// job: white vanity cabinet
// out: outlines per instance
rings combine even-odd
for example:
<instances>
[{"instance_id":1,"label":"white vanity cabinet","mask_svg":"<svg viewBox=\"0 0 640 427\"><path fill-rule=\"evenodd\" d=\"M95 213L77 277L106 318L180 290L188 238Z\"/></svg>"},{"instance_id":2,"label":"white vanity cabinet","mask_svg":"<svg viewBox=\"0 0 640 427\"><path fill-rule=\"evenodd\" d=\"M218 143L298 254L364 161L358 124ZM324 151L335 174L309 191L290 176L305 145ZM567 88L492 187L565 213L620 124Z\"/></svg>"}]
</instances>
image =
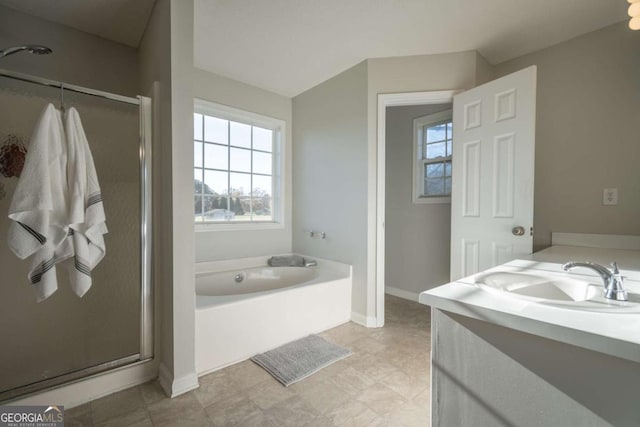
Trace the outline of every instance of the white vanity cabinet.
<instances>
[{"instance_id":1,"label":"white vanity cabinet","mask_svg":"<svg viewBox=\"0 0 640 427\"><path fill-rule=\"evenodd\" d=\"M533 255L422 293L419 301L432 307L432 354L431 358L432 394L432 426L640 426L640 251L557 245ZM478 284L480 279L497 272L499 277L521 274L531 277L544 277L552 281L573 280L599 287L598 292L603 291L602 279L593 271L580 269L570 273L561 271L561 265L568 261L590 261L607 266L612 260L619 263L631 299L626 303L609 302L599 295L591 301L557 301L500 291L493 292Z\"/></svg>"}]
</instances>

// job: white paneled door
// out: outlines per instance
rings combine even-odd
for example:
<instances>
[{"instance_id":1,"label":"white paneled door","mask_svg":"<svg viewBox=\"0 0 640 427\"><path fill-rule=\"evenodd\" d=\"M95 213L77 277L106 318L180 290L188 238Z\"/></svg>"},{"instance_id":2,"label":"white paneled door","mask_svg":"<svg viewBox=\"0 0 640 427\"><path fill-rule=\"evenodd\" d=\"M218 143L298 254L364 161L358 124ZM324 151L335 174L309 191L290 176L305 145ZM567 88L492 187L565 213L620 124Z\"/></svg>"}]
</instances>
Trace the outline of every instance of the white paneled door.
<instances>
[{"instance_id":1,"label":"white paneled door","mask_svg":"<svg viewBox=\"0 0 640 427\"><path fill-rule=\"evenodd\" d=\"M532 66L454 96L453 128L453 159L451 261L451 281L455 280L503 263L532 252L536 83L536 67Z\"/></svg>"}]
</instances>

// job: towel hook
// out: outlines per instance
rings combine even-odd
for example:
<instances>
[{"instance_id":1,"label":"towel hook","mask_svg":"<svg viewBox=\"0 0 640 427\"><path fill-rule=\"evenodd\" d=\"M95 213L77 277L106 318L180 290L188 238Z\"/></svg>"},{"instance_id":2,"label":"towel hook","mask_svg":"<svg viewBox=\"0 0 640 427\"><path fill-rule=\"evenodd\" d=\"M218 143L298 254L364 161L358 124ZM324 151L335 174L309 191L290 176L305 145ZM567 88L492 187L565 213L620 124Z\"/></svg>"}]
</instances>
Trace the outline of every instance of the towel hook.
<instances>
[{"instance_id":1,"label":"towel hook","mask_svg":"<svg viewBox=\"0 0 640 427\"><path fill-rule=\"evenodd\" d=\"M64 84L61 83L60 86L61 91L60 96L60 108L61 112L65 113L64 100Z\"/></svg>"}]
</instances>

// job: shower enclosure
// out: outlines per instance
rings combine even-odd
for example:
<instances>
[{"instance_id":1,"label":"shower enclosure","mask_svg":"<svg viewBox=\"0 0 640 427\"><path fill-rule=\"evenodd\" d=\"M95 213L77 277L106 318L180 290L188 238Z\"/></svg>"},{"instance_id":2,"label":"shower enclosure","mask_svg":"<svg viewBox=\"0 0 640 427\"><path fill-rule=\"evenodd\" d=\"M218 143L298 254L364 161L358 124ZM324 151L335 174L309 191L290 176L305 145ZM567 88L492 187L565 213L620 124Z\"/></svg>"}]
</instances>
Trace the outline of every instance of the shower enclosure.
<instances>
[{"instance_id":1,"label":"shower enclosure","mask_svg":"<svg viewBox=\"0 0 640 427\"><path fill-rule=\"evenodd\" d=\"M150 153L150 99L144 97L130 98L8 71L0 69L0 200L0 340L0 402L126 365L146 360L153 356L152 296L151 292ZM58 290L51 297L38 304L27 276L30 260L19 260L9 249L7 243L8 211L18 180L21 153L25 147L43 109L50 102L59 108L63 98L65 107L75 107L79 112L93 156L102 192L108 232L105 236L106 256L93 271L93 285L83 298L78 298L69 287L64 269L58 269Z\"/></svg>"}]
</instances>

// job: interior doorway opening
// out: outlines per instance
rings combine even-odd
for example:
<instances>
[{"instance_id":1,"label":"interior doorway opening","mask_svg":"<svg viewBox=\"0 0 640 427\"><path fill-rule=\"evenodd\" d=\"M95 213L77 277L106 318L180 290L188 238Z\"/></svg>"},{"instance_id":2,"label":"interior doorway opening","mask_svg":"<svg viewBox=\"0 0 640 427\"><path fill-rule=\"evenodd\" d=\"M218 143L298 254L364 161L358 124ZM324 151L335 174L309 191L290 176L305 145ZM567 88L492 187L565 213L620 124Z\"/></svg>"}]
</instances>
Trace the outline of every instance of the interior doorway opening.
<instances>
[{"instance_id":1,"label":"interior doorway opening","mask_svg":"<svg viewBox=\"0 0 640 427\"><path fill-rule=\"evenodd\" d=\"M378 327L384 326L385 292L409 299L417 300L417 282L413 281L410 289L391 285L387 288L387 251L394 256L394 262L389 262L390 272L400 278L403 274L403 264L416 265L420 269L420 260L429 254L413 254L406 256L407 246L403 247L401 254L395 253L395 249L387 248L388 239L394 248L402 246L404 234L412 235L411 241L420 245L419 236L415 236L415 226L410 224L402 225L402 215L414 215L414 219L419 219L421 211L435 211L440 222L447 220L450 228L450 209L443 199L437 203L413 203L418 199L425 201L431 197L419 197L416 187L420 173L427 173L425 163L418 163L420 159L414 157L413 119L450 110L456 91L433 91L378 95L377 163L376 280L376 322ZM388 120L389 113L401 116L419 115L412 118L409 132L410 140L403 143L410 146L409 150L403 145L401 152L388 153L395 129L396 123ZM449 262L449 242L446 242L446 247L441 249L439 253L446 253L447 263L442 266L448 278ZM393 173L387 177L391 167L403 171L397 163L404 163L404 179ZM446 167L443 160L442 184L445 185L446 176L443 171ZM427 177L425 175L422 191L427 185ZM409 154L411 157L410 164L405 163ZM442 229L440 229L438 241L442 239ZM450 239L450 230L443 235ZM401 188L403 180L408 188ZM397 129L406 136L406 130ZM393 217L387 218L388 210ZM387 200L387 192L392 196ZM445 151L446 158L446 141L444 141ZM387 219L391 219L391 223L387 224ZM428 168L432 171L439 168ZM388 233L393 233L387 239ZM388 202L395 203L389 206ZM401 230L400 235L395 234Z\"/></svg>"}]
</instances>

